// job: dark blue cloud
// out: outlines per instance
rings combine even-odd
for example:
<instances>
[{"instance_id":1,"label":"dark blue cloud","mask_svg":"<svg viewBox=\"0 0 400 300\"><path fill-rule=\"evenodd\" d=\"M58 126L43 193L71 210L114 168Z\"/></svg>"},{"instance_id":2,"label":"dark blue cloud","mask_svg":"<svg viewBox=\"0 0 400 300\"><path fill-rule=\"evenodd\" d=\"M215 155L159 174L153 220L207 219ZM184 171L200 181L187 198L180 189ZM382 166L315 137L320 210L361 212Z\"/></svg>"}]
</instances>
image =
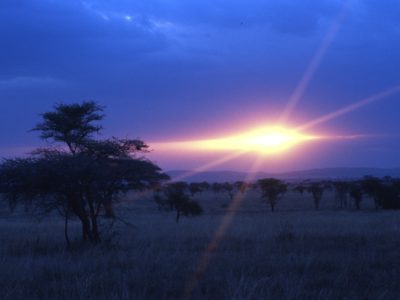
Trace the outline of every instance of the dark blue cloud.
<instances>
[{"instance_id":1,"label":"dark blue cloud","mask_svg":"<svg viewBox=\"0 0 400 300\"><path fill-rule=\"evenodd\" d=\"M12 76L80 76L77 66L89 73L107 72L108 68L123 64L130 66L141 59L140 55L162 52L172 47L178 48L194 59L193 54L217 54L223 55L224 30L245 30L250 27L259 32L270 27L281 32L303 35L311 34L317 27L319 20L334 13L338 8L329 1L308 1L303 5L293 4L293 1L255 1L248 5L241 1L201 1L197 0L185 1L57 1L44 0L40 1L31 0L11 1L7 0L0 3L0 37L6 42L0 51L1 77L6 78ZM214 43L216 39L220 39L219 45ZM180 52L177 57L183 57Z\"/></svg>"},{"instance_id":2,"label":"dark blue cloud","mask_svg":"<svg viewBox=\"0 0 400 300\"><path fill-rule=\"evenodd\" d=\"M122 19L106 21L92 11L87 9L80 1L8 1L0 3L0 37L4 42L0 52L0 63L2 67L0 74L3 78L9 76L29 76L39 74L43 76L55 75L62 76L81 72L80 67L84 68L99 65L100 61L112 64L118 60L122 61L136 56L142 53L147 53L164 49L166 45L163 35L148 28L129 23Z\"/></svg>"},{"instance_id":3,"label":"dark blue cloud","mask_svg":"<svg viewBox=\"0 0 400 300\"><path fill-rule=\"evenodd\" d=\"M341 6L338 2L330 0L311 0L297 1L285 0L275 1L256 0L249 2L238 0L227 1L223 0L206 1L200 0L176 1L177 0L165 1L158 0L150 1L118 1L112 2L111 1L89 1L85 2L94 10L105 15L115 12L122 12L143 18L150 18L172 22L184 26L196 26L226 28L236 28L258 26L268 26L279 32L297 35L306 35L311 33L316 30L321 19L328 17L328 18L337 13Z\"/></svg>"}]
</instances>

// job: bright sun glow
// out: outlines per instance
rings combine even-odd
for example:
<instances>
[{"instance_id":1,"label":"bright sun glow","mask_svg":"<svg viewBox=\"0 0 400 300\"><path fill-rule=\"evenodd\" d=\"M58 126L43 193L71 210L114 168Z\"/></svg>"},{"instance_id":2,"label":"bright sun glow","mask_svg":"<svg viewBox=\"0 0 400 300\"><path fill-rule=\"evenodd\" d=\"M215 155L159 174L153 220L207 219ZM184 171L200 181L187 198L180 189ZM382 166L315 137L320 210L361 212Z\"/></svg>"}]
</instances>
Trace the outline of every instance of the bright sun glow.
<instances>
[{"instance_id":1,"label":"bright sun glow","mask_svg":"<svg viewBox=\"0 0 400 300\"><path fill-rule=\"evenodd\" d=\"M272 126L270 127L264 127L238 134L220 138L170 143L164 143L158 144L158 147L164 148L203 151L233 151L256 152L267 154L279 154L301 143L321 138L313 135L308 135L300 132L279 126Z\"/></svg>"},{"instance_id":2,"label":"bright sun glow","mask_svg":"<svg viewBox=\"0 0 400 300\"><path fill-rule=\"evenodd\" d=\"M230 136L225 138L202 141L197 142L204 148L212 150L235 150L254 151L267 154L280 153L300 143L317 138L317 136L305 135L298 132L281 127L271 127L267 128L262 128L250 131L242 134Z\"/></svg>"}]
</instances>

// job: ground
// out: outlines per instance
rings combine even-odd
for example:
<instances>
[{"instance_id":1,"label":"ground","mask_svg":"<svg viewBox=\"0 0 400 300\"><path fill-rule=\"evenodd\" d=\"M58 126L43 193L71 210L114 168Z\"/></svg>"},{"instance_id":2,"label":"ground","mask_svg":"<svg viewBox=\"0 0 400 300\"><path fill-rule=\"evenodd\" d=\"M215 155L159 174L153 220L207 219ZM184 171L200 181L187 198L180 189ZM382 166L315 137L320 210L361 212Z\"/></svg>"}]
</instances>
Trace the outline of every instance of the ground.
<instances>
[{"instance_id":1,"label":"ground","mask_svg":"<svg viewBox=\"0 0 400 300\"><path fill-rule=\"evenodd\" d=\"M105 240L102 245L93 247L83 246L79 243L79 223L71 223L71 238L75 240L72 249L66 250L63 235L63 220L55 216L38 223L36 219L20 210L12 214L2 210L0 228L0 286L2 299L226 299L398 299L400 292L400 214L395 211L375 211L370 202L364 201L364 209L360 211L337 209L331 194L325 195L320 211L314 211L312 201L308 196L290 194L277 205L277 211L272 214L255 193L248 195L234 213L231 223L214 246L209 246L229 209L230 199L223 193L219 195L206 194L195 196L205 208L205 215L194 218L184 218L177 225L173 214L159 211L150 198L130 196L118 206L117 212L130 222L134 227L119 223L103 234Z\"/></svg>"}]
</instances>

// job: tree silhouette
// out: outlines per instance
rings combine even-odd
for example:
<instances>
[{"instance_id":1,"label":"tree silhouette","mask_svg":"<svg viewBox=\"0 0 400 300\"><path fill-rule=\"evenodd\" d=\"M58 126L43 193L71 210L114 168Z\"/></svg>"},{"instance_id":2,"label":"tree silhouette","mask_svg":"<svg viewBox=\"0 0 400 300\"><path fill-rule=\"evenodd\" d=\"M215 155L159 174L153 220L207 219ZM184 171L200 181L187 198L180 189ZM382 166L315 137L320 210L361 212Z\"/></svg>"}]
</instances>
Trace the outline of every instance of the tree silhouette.
<instances>
[{"instance_id":1,"label":"tree silhouette","mask_svg":"<svg viewBox=\"0 0 400 300\"><path fill-rule=\"evenodd\" d=\"M191 182L188 186L189 191L192 197L193 197L197 194L200 193L205 190L205 187L203 183Z\"/></svg>"},{"instance_id":2,"label":"tree silhouette","mask_svg":"<svg viewBox=\"0 0 400 300\"><path fill-rule=\"evenodd\" d=\"M328 187L326 183L324 182L313 182L307 187L307 191L312 195L314 203L315 209L317 210L319 209L321 200L325 190Z\"/></svg>"},{"instance_id":3,"label":"tree silhouette","mask_svg":"<svg viewBox=\"0 0 400 300\"><path fill-rule=\"evenodd\" d=\"M215 182L213 183L212 183L210 187L211 187L211 189L215 194L220 193L223 189L223 185L221 183Z\"/></svg>"},{"instance_id":4,"label":"tree silhouette","mask_svg":"<svg viewBox=\"0 0 400 300\"><path fill-rule=\"evenodd\" d=\"M298 193L302 195L303 195L306 190L306 186L303 184L298 184L294 186L293 190Z\"/></svg>"},{"instance_id":5,"label":"tree silhouette","mask_svg":"<svg viewBox=\"0 0 400 300\"><path fill-rule=\"evenodd\" d=\"M104 108L93 101L85 101L81 103L67 104L60 103L55 105L52 111L41 114L42 118L42 122L38 123L31 131L39 131L42 139L52 142L60 142L66 145L70 153L73 155L81 151L87 151L88 146L95 142L92 138L95 133L99 133L103 127L96 123L104 118L103 110ZM106 216L110 217L114 216L112 206L111 204L107 206Z\"/></svg>"},{"instance_id":6,"label":"tree silhouette","mask_svg":"<svg viewBox=\"0 0 400 300\"><path fill-rule=\"evenodd\" d=\"M246 192L246 190L250 188L251 186L251 184L247 182L241 181L236 181L233 185L236 189L238 192L242 193L242 194Z\"/></svg>"},{"instance_id":7,"label":"tree silhouette","mask_svg":"<svg viewBox=\"0 0 400 300\"><path fill-rule=\"evenodd\" d=\"M248 187L250 187L250 185L242 181L238 181L233 183L229 182L220 183L216 182L212 184L211 183L211 188L214 193L226 192L230 200L232 201L235 195L235 194L239 193L239 192L243 194Z\"/></svg>"},{"instance_id":8,"label":"tree silhouette","mask_svg":"<svg viewBox=\"0 0 400 300\"><path fill-rule=\"evenodd\" d=\"M201 206L196 202L191 199L187 193L188 189L188 184L184 182L174 182L176 183L171 183L163 187L159 192L155 194L154 198L160 209L176 212L176 223L180 223L179 222L181 216L198 216L202 214L203 210Z\"/></svg>"},{"instance_id":9,"label":"tree silhouette","mask_svg":"<svg viewBox=\"0 0 400 300\"><path fill-rule=\"evenodd\" d=\"M382 182L379 178L371 176L365 176L361 181L361 185L365 193L374 200L375 206L376 210L377 209L382 206L381 205L380 200L381 197L379 197L383 187Z\"/></svg>"},{"instance_id":10,"label":"tree silhouette","mask_svg":"<svg viewBox=\"0 0 400 300\"><path fill-rule=\"evenodd\" d=\"M338 203L340 208L346 208L347 206L347 199L349 191L349 183L345 181L335 181L331 183L334 190L335 195L335 199L337 203Z\"/></svg>"},{"instance_id":11,"label":"tree silhouette","mask_svg":"<svg viewBox=\"0 0 400 300\"><path fill-rule=\"evenodd\" d=\"M264 178L266 179L261 179L257 181L257 184L261 190L262 196L262 197L266 199L270 206L272 213L275 209L276 204L279 200L287 190L287 184L282 181L278 179L272 178Z\"/></svg>"},{"instance_id":12,"label":"tree silhouette","mask_svg":"<svg viewBox=\"0 0 400 300\"><path fill-rule=\"evenodd\" d=\"M94 133L97 133L103 128L95 122L100 121L104 118L103 107L92 101L84 101L86 102L71 104L56 104L53 111L42 113L42 122L37 124L32 130L35 131L39 131L42 139L58 142L61 142L66 144L71 153L75 154L80 146L93 136Z\"/></svg>"},{"instance_id":13,"label":"tree silhouette","mask_svg":"<svg viewBox=\"0 0 400 300\"><path fill-rule=\"evenodd\" d=\"M229 197L230 200L232 201L234 197L236 191L235 187L236 187L235 185L229 182L225 182L221 184L221 189L227 193Z\"/></svg>"},{"instance_id":14,"label":"tree silhouette","mask_svg":"<svg viewBox=\"0 0 400 300\"><path fill-rule=\"evenodd\" d=\"M360 182L356 181L352 182L348 185L349 196L353 199L356 209L360 209L360 205L362 200L363 194L363 190L361 185Z\"/></svg>"},{"instance_id":15,"label":"tree silhouette","mask_svg":"<svg viewBox=\"0 0 400 300\"><path fill-rule=\"evenodd\" d=\"M386 177L382 180L376 195L379 205L384 209L400 209L400 179L395 179L390 177Z\"/></svg>"},{"instance_id":16,"label":"tree silhouette","mask_svg":"<svg viewBox=\"0 0 400 300\"><path fill-rule=\"evenodd\" d=\"M330 183L325 181L317 182L311 182L307 180L303 182L294 186L293 190L298 193L302 195L306 192L310 193L313 199L314 205L316 210L318 210L319 209L321 200L326 189L330 188L331 184Z\"/></svg>"},{"instance_id":17,"label":"tree silhouette","mask_svg":"<svg viewBox=\"0 0 400 300\"><path fill-rule=\"evenodd\" d=\"M158 166L143 158L138 158L134 154L147 150L147 145L139 140L123 140L114 138L105 140L92 140L91 135L99 130L101 126L96 126L91 123L99 120L104 117L97 113L101 107L93 102L83 102L85 103L68 105L60 104L55 107L56 111L43 114L44 122L38 125L35 130L43 129L41 137L57 142L61 141L68 146L68 151L56 148L40 148L33 152L32 157L6 160L0 166L0 190L12 205L22 202L30 203L46 212L57 210L65 217L65 238L69 244L68 229L68 220L71 214L75 216L81 221L83 240L96 243L101 241L98 226L98 218L103 211L107 214L113 213L111 204L117 200L119 195L131 189L141 189L150 188L168 178Z\"/></svg>"}]
</instances>

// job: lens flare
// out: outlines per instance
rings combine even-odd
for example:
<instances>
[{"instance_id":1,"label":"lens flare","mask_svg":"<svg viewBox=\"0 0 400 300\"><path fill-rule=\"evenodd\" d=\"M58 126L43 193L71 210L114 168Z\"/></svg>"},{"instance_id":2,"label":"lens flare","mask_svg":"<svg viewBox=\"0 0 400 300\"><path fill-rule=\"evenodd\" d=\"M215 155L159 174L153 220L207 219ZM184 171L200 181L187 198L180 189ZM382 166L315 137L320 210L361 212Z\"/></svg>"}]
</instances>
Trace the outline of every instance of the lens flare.
<instances>
[{"instance_id":1,"label":"lens flare","mask_svg":"<svg viewBox=\"0 0 400 300\"><path fill-rule=\"evenodd\" d=\"M178 149L192 151L232 151L255 152L266 154L278 154L290 149L299 144L318 139L323 137L303 133L299 131L286 128L282 126L269 126L267 127L263 127L241 133L220 138L188 141L163 143L157 143L153 144L159 149L169 150Z\"/></svg>"}]
</instances>

